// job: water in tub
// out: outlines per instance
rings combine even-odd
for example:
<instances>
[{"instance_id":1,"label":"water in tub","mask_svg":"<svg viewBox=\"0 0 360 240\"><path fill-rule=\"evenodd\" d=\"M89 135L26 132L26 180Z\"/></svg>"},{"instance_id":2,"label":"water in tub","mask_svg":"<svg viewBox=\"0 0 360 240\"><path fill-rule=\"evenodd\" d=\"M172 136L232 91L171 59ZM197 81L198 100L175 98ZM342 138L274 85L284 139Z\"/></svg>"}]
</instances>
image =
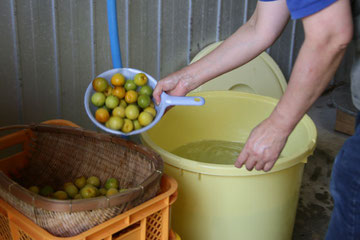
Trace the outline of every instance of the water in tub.
<instances>
[{"instance_id":1,"label":"water in tub","mask_svg":"<svg viewBox=\"0 0 360 240\"><path fill-rule=\"evenodd\" d=\"M225 141L215 140L202 140L204 141L193 142L183 145L179 147L172 151L172 153L179 156L183 158L194 160L200 162L216 164L234 164L239 154L244 147L244 143L236 142Z\"/></svg>"}]
</instances>

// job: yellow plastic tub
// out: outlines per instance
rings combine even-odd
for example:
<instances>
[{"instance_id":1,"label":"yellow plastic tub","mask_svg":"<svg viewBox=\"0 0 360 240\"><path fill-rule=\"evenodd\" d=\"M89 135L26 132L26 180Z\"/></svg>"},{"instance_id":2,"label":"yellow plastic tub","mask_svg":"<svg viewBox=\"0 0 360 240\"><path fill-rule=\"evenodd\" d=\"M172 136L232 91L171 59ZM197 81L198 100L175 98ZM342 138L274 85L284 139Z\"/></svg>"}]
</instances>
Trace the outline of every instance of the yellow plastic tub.
<instances>
[{"instance_id":1,"label":"yellow plastic tub","mask_svg":"<svg viewBox=\"0 0 360 240\"><path fill-rule=\"evenodd\" d=\"M238 169L232 165L202 163L179 157L171 153L176 148L191 142L206 140L220 140L240 142L245 142L251 130L271 113L277 102L274 98L233 91L216 91L212 92L199 92L192 94L204 97L206 101L205 105L200 107L178 106L171 109L156 126L141 135L142 142L155 150L163 157L165 164L165 173L175 178L179 185L179 193L177 202L172 207L172 226L184 240L232 240L236 239L253 240L291 240L304 165L307 161L308 156L312 154L315 147L316 137L316 128L311 119L307 116L302 119L289 138L280 158L270 172L248 171L244 168Z\"/></svg>"},{"instance_id":2,"label":"yellow plastic tub","mask_svg":"<svg viewBox=\"0 0 360 240\"><path fill-rule=\"evenodd\" d=\"M223 90L238 91L252 93L264 96L272 97L278 99L284 94L287 84L286 80L277 63L273 60L271 56L265 52L262 52L261 54L244 65L234 69L211 80L200 86L192 92L206 91ZM222 42L216 42L209 45L200 51L193 59L190 63L193 63L199 60L217 48Z\"/></svg>"}]
</instances>

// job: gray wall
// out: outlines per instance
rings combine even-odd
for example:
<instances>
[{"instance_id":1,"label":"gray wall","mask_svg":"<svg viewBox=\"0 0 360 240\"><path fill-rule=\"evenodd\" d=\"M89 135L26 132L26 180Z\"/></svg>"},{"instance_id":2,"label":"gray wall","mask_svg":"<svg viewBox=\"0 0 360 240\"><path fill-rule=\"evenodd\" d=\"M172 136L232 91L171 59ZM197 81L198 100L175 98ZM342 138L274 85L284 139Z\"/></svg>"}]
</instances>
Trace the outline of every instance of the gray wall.
<instances>
[{"instance_id":1,"label":"gray wall","mask_svg":"<svg viewBox=\"0 0 360 240\"><path fill-rule=\"evenodd\" d=\"M94 76L112 67L108 35L106 8L106 0L0 0L0 90L0 126L18 123L40 122L45 120L57 118L68 119L86 128L94 128L84 112L83 97L85 89ZM209 44L226 38L230 35L250 17L256 5L256 0L117 0L118 16L122 59L125 67L137 68L149 73L158 79L188 64L199 51ZM300 21L290 21L281 36L268 52L279 65L287 80L303 39L303 29ZM349 62L351 62L351 54L348 55L337 74L335 82L347 78Z\"/></svg>"}]
</instances>

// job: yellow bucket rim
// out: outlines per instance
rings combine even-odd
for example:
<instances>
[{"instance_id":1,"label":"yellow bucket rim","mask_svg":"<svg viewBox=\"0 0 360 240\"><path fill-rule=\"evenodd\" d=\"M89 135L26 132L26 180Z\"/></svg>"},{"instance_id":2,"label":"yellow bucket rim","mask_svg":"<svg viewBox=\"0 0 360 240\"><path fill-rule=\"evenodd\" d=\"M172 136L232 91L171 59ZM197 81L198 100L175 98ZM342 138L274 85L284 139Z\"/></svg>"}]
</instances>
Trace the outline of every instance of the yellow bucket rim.
<instances>
[{"instance_id":1,"label":"yellow bucket rim","mask_svg":"<svg viewBox=\"0 0 360 240\"><path fill-rule=\"evenodd\" d=\"M164 163L168 164L174 167L192 172L210 175L225 176L250 176L268 174L290 168L300 163L306 164L308 156L313 155L316 145L317 131L314 123L308 115L306 114L299 123L304 124L309 136L309 143L305 149L301 149L293 154L282 157L278 159L271 171L267 172L254 170L249 171L243 166L240 170L233 165L229 164L218 164L204 163L180 157L167 151L154 143L147 132L141 133L140 138L142 143L149 146L163 157ZM190 93L189 96L201 96L205 98L214 96L221 97L239 97L250 100L264 102L268 104L270 103L275 106L279 100L269 97L249 93L225 91L203 91L205 92Z\"/></svg>"}]
</instances>

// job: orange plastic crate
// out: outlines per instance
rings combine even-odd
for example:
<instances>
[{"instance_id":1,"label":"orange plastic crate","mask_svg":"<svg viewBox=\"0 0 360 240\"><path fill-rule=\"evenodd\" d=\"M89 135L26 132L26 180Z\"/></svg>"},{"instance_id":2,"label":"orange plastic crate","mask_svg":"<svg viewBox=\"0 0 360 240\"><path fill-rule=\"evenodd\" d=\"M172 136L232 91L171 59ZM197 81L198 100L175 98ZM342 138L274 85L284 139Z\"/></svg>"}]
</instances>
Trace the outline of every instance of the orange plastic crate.
<instances>
[{"instance_id":1,"label":"orange plastic crate","mask_svg":"<svg viewBox=\"0 0 360 240\"><path fill-rule=\"evenodd\" d=\"M176 201L177 195L177 184L175 180L167 175L163 175L161 182L161 193L148 201L82 233L72 237L63 238L55 236L44 230L0 198L0 240L49 240L56 239L79 240L168 240L169 238L169 228L170 230L169 218L170 206ZM19 152L0 160L0 171L9 171L23 167L26 163ZM22 142L23 139L12 139L11 134L6 136L0 137L0 150L11 147ZM45 123L52 124L78 126L68 121L62 120L53 120Z\"/></svg>"},{"instance_id":2,"label":"orange plastic crate","mask_svg":"<svg viewBox=\"0 0 360 240\"><path fill-rule=\"evenodd\" d=\"M129 240L169 240L169 212L171 204L176 200L177 194L177 184L175 180L168 176L164 175L161 181L161 185L162 193L158 195L154 198L130 210L107 221L93 228L74 237L60 238L52 235L38 226L29 219L1 199L0 200L0 239L5 240L53 240L57 239L78 240Z\"/></svg>"}]
</instances>

